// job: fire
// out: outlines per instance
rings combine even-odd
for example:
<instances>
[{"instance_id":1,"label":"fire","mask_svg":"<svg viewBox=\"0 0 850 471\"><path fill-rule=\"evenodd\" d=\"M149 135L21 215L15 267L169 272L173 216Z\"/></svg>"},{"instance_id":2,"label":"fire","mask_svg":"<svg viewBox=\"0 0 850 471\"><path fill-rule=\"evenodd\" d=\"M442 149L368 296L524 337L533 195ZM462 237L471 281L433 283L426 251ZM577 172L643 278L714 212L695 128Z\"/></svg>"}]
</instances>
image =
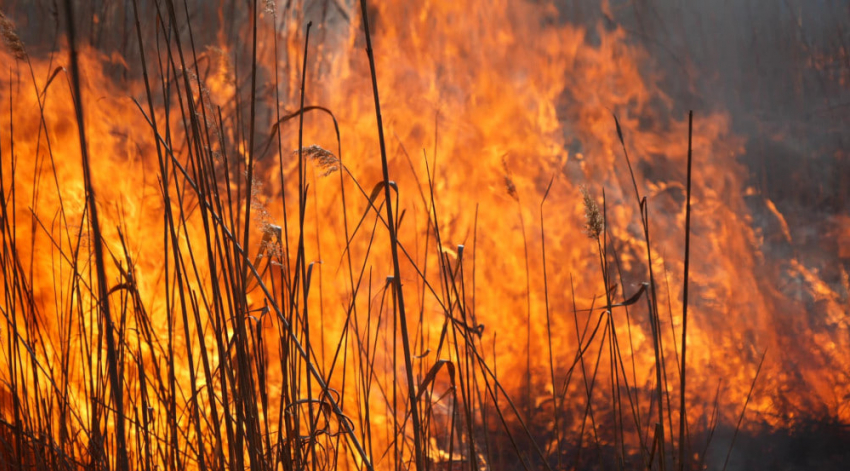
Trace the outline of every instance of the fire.
<instances>
[{"instance_id":1,"label":"fire","mask_svg":"<svg viewBox=\"0 0 850 471\"><path fill-rule=\"evenodd\" d=\"M487 470L520 465L521 460L558 466L599 452L638 466L676 463L682 441L678 431L688 116L665 90L653 59L619 27L570 25L550 3L468 2L380 2L369 7L392 185L413 371L405 368L395 296L373 98L358 7L330 14L311 33L305 85L307 107L300 142L298 120L306 22L315 11L274 6L257 14L257 101L251 106L251 14L220 5L218 28L180 30L185 64L152 11L141 10L150 105L138 48L119 54L86 46L80 54L86 130L106 254L107 287L96 286L90 231L66 45L53 55L0 51L0 63L12 65L0 79L4 265L0 417L13 431L37 430L24 454L49 456L57 449L79 463L115 462L114 426L103 335L114 335L118 343L131 466L275 467L319 461L329 466L409 466L416 446L409 411L410 394L419 402L426 458L433 464L466 463ZM717 429L753 432L781 430L820 416L848 424L846 295L793 255L779 261L764 250L767 239L793 243L788 223L775 204L750 187L740 156L749 151L726 110L697 109L694 124L686 410L688 467L707 459L701 443ZM605 214L603 238L587 237L581 187ZM118 330L105 332L98 304L99 290L107 290ZM843 258L847 221L837 218L833 232ZM303 237L299 238L299 176L305 180ZM649 262L639 199L647 200ZM723 436L714 454L723 454L733 439ZM507 451L515 438L524 450ZM772 215L766 224L753 214Z\"/></svg>"}]
</instances>

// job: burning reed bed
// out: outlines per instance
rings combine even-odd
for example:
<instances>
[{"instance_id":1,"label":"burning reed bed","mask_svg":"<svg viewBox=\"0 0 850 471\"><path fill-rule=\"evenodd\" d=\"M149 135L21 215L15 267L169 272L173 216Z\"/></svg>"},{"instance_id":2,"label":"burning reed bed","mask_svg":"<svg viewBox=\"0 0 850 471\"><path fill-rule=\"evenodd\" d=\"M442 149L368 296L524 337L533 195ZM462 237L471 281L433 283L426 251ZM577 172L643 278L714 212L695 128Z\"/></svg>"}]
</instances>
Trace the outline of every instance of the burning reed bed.
<instances>
[{"instance_id":1,"label":"burning reed bed","mask_svg":"<svg viewBox=\"0 0 850 471\"><path fill-rule=\"evenodd\" d=\"M0 138L0 179L3 289L0 370L0 470L324 469L726 469L757 387L767 353L760 349L736 390L717 388L712 401L704 404L706 380L692 384L691 355L705 356L705 342L690 343L688 282L692 256L692 193L699 196L700 163L692 163L693 117L678 135L682 178L681 224L657 233L651 201L628 154L630 146L617 117L605 117L619 172L629 176L612 204L608 180L569 181L567 167L517 184L511 171L530 162L500 151L495 161L504 183L490 190L518 209L496 210L502 224L479 225L479 213L495 211L472 200L446 197L446 178L475 178L457 163L439 161L440 113L434 117L432 146L408 154L405 142L428 143L420 126L401 136L383 120L382 107L400 100L376 57L388 42L373 44L371 33L395 27L380 8L361 0L349 19L361 69L350 81L368 93L369 117L356 121L333 107L313 105L325 96L310 73L333 67L309 45L338 25L326 20L315 29L297 9L277 17L276 5L252 2L242 25L232 27L247 46L225 51L200 41L210 36L185 2L164 1L143 5L133 0L125 12L135 46L114 66L139 73L129 99L115 98L116 88L97 89L94 76L109 76L84 48L70 21L60 67L31 59L10 22L0 17L13 66L4 100L9 126ZM683 275L669 274L655 238L683 241ZM559 211L586 217L585 234L563 245L563 233L582 234L581 217L550 223L555 192ZM508 251L493 251L491 241L509 237L522 243ZM575 273L563 262L566 249L585 261ZM681 303L669 280L683 276ZM75 19L74 2L64 1L64 18ZM103 121L104 109L123 114ZM119 149L130 157L104 156Z\"/></svg>"}]
</instances>

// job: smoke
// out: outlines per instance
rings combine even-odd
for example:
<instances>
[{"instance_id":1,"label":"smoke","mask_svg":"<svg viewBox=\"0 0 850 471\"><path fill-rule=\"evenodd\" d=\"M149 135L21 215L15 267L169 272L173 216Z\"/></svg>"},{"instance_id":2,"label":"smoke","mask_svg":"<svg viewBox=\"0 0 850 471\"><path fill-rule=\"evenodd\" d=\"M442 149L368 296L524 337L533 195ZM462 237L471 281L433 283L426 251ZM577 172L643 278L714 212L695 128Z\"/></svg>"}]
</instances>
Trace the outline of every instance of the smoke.
<instances>
[{"instance_id":1,"label":"smoke","mask_svg":"<svg viewBox=\"0 0 850 471\"><path fill-rule=\"evenodd\" d=\"M696 120L713 112L728 113L734 133L745 140L744 152L737 158L746 170L746 187L739 190L746 194L755 230L762 236L760 248L769 261L779 263L795 258L847 300L846 274L850 255L841 239L848 231L847 215L850 198L850 156L846 131L850 115L850 7L846 2L793 0L776 1L758 0L684 2L680 0L611 1L602 3L566 0L557 2L563 21L580 23L588 28L588 42L592 44L595 27L621 28L628 33L628 40L644 48L650 57L649 69L660 72L659 87L672 98L669 113L679 117L694 109Z\"/></svg>"},{"instance_id":2,"label":"smoke","mask_svg":"<svg viewBox=\"0 0 850 471\"><path fill-rule=\"evenodd\" d=\"M684 2L679 0L655 0L621 1L614 0L593 8L595 2L563 1L558 3L563 19L592 27L599 24L622 27L633 41L646 49L663 75L662 86L675 100L674 114L693 109L697 115L713 110L726 111L731 115L736 132L748 138L747 153L741 159L751 169L753 186L780 206L797 204L820 211L835 212L846 210L847 184L836 176L846 174L848 169L845 128L850 118L850 21L850 7L845 2L790 0L781 1L757 0Z\"/></svg>"}]
</instances>

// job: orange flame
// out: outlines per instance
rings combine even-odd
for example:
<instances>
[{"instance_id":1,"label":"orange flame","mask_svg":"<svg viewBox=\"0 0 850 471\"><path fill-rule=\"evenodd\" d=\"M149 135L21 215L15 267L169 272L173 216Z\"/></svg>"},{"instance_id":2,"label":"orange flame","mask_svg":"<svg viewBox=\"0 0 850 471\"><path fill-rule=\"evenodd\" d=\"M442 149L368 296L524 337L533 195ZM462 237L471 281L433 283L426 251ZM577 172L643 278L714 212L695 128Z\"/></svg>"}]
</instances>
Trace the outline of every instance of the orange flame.
<instances>
[{"instance_id":1,"label":"orange flame","mask_svg":"<svg viewBox=\"0 0 850 471\"><path fill-rule=\"evenodd\" d=\"M379 2L371 10L391 174L398 198L403 285L410 313L416 383L434 390L419 394L443 434L455 414L463 368L473 378L459 352L464 342L445 335L446 325L464 327L527 425L543 440L584 434L588 395L600 415L615 401L646 424L657 410L655 340L645 291L636 303L624 303L650 281L637 193L646 199L664 365L665 405L677 422L688 122L675 98L664 93L653 60L620 27L565 25L554 6L522 2ZM799 416L827 415L849 423L845 296L794 257L774 261L761 249L767 234L755 225L748 204L765 205L785 241L792 242L787 223L773 203L747 188L746 170L737 160L747 149L723 111L696 110L688 347L687 420L693 434L709 429L716 406L718 421L734 427L748 400L746 427L790 427ZM219 248L207 253L202 199L188 181L200 184L198 169L188 161L191 117L179 113L183 82L156 96L157 133L187 173L170 164L168 177L161 175L138 59L85 50L81 53L87 132L108 257L110 299L124 314L143 309L151 326L128 314L122 321L125 387L134 405L159 393L149 384L144 391L141 376L165 375L168 349L159 344L173 327L176 383L190 385L187 345L200 372L199 341L204 339L213 366L228 362L217 350L210 304L214 286L233 281L208 269ZM307 304L313 360L323 375L336 368L329 385L347 394L340 400L358 432L371 425L375 467L388 467L399 423L405 421L400 339L394 332L393 298L384 281L392 272L388 240L368 192L381 181L375 117L359 19L326 21L320 31L324 42L309 51L305 101L332 110L342 139L338 148L332 118L319 112L305 115L304 144L308 159L304 261L313 274ZM57 58L34 57L16 63L12 53L0 52L0 62L15 65L0 81L2 176L9 228L2 279L7 287L2 335L31 346L33 363L15 365L21 354L0 358L3 384L27 384L50 396L66 388L70 410L50 410L45 416L66 418L77 431L98 420L92 398L106 386L96 306L73 100L64 69L53 74ZM218 32L217 44L203 44L197 66L187 66L203 123L213 137L206 144L214 174L233 178L217 189L232 192L234 216L218 215L240 239L246 202L252 206L248 260L260 269L264 286L278 286L295 266L298 219L298 129L293 120L276 124L275 66L278 70L282 116L298 109L303 35L295 16L261 15L256 145L248 149L244 52ZM268 433L287 433L278 426L287 373L271 346L251 350L266 359ZM267 339L286 335L257 279L249 276L249 326ZM185 328L176 305L174 263L184 263L186 288L205 317ZM600 244L583 233L582 186L603 209L607 239ZM196 439L191 395L209 406L207 393L185 391L177 407L187 443ZM472 459L435 430L427 454L435 462ZM178 258L166 229L164 190L176 216ZM626 445L649 449L651 436L633 426ZM476 427L495 431L497 419L474 405ZM248 196L242 170L255 154L254 192ZM616 114L635 174L634 186L612 116ZM459 370L457 381L443 371L426 374L442 358ZM36 408L35 393L2 389ZM559 424L553 423L553 392L562 396ZM0 418L11 420L13 405L3 398ZM610 322L602 315L608 290L613 297ZM485 407L509 410L501 393ZM665 424L667 441L678 445L677 428ZM610 278L603 280L599 251L604 250ZM276 62L273 35L286 39ZM18 283L33 295L29 301L10 288ZM155 423L158 436L167 436L166 423ZM603 325L592 341L587 337L599 320ZM767 358L751 393L764 351ZM620 352L612 358L613 332ZM363 269L363 285L353 288Z\"/></svg>"}]
</instances>

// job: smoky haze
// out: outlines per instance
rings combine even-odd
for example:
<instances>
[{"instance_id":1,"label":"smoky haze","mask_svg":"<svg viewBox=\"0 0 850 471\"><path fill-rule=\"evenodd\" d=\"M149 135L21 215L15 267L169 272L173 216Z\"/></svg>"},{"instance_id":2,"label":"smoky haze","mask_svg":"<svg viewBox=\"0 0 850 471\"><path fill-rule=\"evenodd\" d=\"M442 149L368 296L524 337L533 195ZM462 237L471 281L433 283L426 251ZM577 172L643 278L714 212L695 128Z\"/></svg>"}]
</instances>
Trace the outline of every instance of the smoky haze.
<instances>
[{"instance_id":1,"label":"smoky haze","mask_svg":"<svg viewBox=\"0 0 850 471\"><path fill-rule=\"evenodd\" d=\"M726 110L732 117L735 131L748 137L747 153L741 160L751 168L754 187L780 205L792 210L795 204L820 211L835 212L846 210L847 189L840 176L847 173L846 126L850 117L850 30L850 5L839 1L761 0L731 1L710 0L697 2L651 0L613 3L598 12L605 22L614 22L629 32L634 40L646 48L665 72L665 86L681 110Z\"/></svg>"},{"instance_id":2,"label":"smoky haze","mask_svg":"<svg viewBox=\"0 0 850 471\"><path fill-rule=\"evenodd\" d=\"M733 131L745 139L745 153L738 157L749 171L750 202L754 225L765 233L763 252L777 259L793 257L821 271L824 281L848 296L842 281L850 255L839 234L847 232L848 177L850 170L847 127L850 116L850 3L830 0L710 0L695 2L676 0L654 0L612 1L599 5L596 1L558 2L563 20L588 26L588 42L592 43L595 25L624 28L633 42L647 49L656 71L661 70L661 87L674 101L670 113L680 117L692 108L697 116L716 110L730 114ZM777 235L782 224L765 204L768 199L785 219L792 240Z\"/></svg>"}]
</instances>

